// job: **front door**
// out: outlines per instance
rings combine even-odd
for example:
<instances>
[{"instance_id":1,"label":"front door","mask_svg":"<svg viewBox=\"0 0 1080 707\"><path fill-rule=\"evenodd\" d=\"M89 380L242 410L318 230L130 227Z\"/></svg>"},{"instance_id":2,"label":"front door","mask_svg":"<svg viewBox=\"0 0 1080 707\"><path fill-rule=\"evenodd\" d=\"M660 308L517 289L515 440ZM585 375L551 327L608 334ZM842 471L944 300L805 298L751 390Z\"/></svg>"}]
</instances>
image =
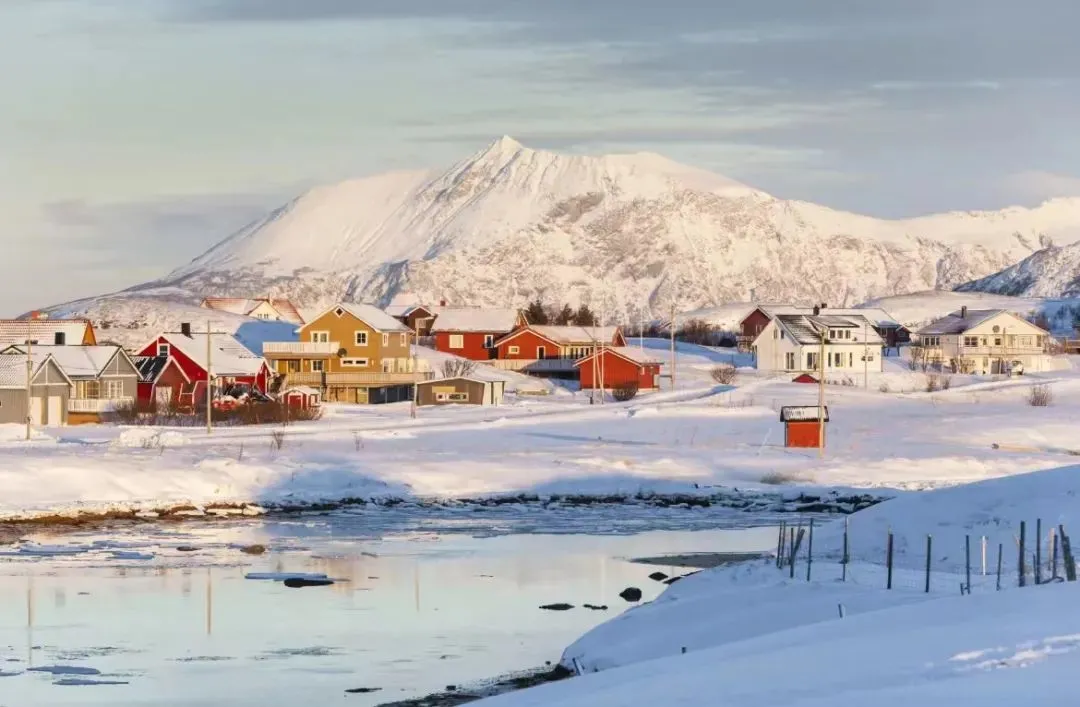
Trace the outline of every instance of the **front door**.
<instances>
[{"instance_id":1,"label":"front door","mask_svg":"<svg viewBox=\"0 0 1080 707\"><path fill-rule=\"evenodd\" d=\"M62 396L48 396L47 423L51 426L58 426L63 424L62 409Z\"/></svg>"},{"instance_id":2,"label":"front door","mask_svg":"<svg viewBox=\"0 0 1080 707\"><path fill-rule=\"evenodd\" d=\"M542 346L537 346L537 358L542 360L546 358L546 347Z\"/></svg>"},{"instance_id":3,"label":"front door","mask_svg":"<svg viewBox=\"0 0 1080 707\"><path fill-rule=\"evenodd\" d=\"M155 389L155 400L158 406L166 408L170 406L172 398L173 390L170 386L161 386L156 388Z\"/></svg>"},{"instance_id":4,"label":"front door","mask_svg":"<svg viewBox=\"0 0 1080 707\"><path fill-rule=\"evenodd\" d=\"M42 425L42 415L44 403L44 399L40 397L31 397L30 411L31 423L34 425Z\"/></svg>"}]
</instances>

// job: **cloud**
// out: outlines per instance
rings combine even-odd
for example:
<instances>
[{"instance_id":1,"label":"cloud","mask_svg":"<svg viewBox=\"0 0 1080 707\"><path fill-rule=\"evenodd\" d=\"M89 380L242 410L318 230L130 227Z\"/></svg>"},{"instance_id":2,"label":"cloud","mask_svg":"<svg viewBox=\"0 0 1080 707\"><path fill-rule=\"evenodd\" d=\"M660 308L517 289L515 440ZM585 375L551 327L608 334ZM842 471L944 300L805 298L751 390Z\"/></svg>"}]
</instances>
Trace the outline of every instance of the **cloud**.
<instances>
[{"instance_id":1,"label":"cloud","mask_svg":"<svg viewBox=\"0 0 1080 707\"><path fill-rule=\"evenodd\" d=\"M1010 175L1003 180L1004 190L1025 200L1035 199L1044 200L1059 197L1080 197L1080 176L1068 174L1055 173L1037 170L1029 170Z\"/></svg>"}]
</instances>

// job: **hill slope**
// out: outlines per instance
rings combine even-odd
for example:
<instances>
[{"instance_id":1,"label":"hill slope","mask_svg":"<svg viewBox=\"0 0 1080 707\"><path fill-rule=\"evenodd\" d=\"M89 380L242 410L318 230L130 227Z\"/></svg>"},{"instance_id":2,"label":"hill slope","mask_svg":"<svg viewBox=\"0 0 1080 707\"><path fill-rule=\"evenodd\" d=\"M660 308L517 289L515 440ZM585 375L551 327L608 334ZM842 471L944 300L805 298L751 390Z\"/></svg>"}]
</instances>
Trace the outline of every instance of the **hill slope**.
<instances>
[{"instance_id":1,"label":"hill slope","mask_svg":"<svg viewBox=\"0 0 1080 707\"><path fill-rule=\"evenodd\" d=\"M1036 252L1019 262L1001 271L957 287L957 291L980 292L1017 296L1063 298L1080 296L1080 242L1065 247L1051 246Z\"/></svg>"},{"instance_id":2,"label":"hill slope","mask_svg":"<svg viewBox=\"0 0 1080 707\"><path fill-rule=\"evenodd\" d=\"M1054 200L1034 209L1012 208L997 212L959 212L898 221L878 220L802 202L782 200L709 172L681 165L654 154L573 156L529 149L506 137L444 171L397 172L314 189L238 232L166 277L122 293L194 302L204 295L282 295L310 308L341 298L383 302L405 292L427 301L438 299L474 304L520 304L539 295L553 301L585 301L613 317L634 318L676 306L681 310L752 298L780 301L825 301L840 306L876 297L920 290L951 288L1007 267L1053 240L1065 242L1080 238L1080 201ZM99 298L79 302L76 308L93 317Z\"/></svg>"}]
</instances>

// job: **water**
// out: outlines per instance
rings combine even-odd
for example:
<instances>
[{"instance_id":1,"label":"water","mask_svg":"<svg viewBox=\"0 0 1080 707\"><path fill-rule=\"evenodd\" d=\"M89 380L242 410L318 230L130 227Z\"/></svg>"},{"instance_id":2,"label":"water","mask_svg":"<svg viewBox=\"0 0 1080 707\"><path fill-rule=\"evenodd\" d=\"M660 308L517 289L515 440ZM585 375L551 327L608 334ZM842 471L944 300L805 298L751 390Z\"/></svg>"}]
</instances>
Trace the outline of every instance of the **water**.
<instances>
[{"instance_id":1,"label":"water","mask_svg":"<svg viewBox=\"0 0 1080 707\"><path fill-rule=\"evenodd\" d=\"M562 649L582 633L629 606L616 595L627 586L638 586L649 600L664 588L646 577L658 567L630 563L627 558L682 552L770 549L776 532L768 528L690 530L754 521L689 511L577 509L572 518L519 512L419 515L408 510L248 523L160 526L33 540L77 549L75 554L42 557L8 554L0 562L0 705L210 705L319 704L334 698L363 707L420 695L557 660ZM290 589L278 582L244 579L248 572L322 572L340 580L334 586ZM258 542L271 548L262 556L245 555L237 547ZM539 605L563 601L579 607L567 612L542 611ZM637 532L646 527L672 527L677 517L684 529ZM345 694L346 688L381 688L371 694ZM561 530L560 534L521 534L520 529ZM583 603L607 604L608 612L580 608ZM604 535L583 534L589 524ZM52 666L53 673L28 670Z\"/></svg>"}]
</instances>

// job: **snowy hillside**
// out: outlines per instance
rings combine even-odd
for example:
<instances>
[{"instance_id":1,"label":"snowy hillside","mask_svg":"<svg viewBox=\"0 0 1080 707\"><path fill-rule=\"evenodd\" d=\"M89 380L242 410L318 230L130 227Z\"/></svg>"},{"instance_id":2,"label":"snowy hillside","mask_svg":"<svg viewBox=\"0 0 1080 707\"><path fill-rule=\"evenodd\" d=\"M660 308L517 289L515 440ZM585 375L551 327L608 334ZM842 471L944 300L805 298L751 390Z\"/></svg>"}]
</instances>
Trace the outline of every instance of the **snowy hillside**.
<instances>
[{"instance_id":1,"label":"snowy hillside","mask_svg":"<svg viewBox=\"0 0 1080 707\"><path fill-rule=\"evenodd\" d=\"M405 292L421 300L493 305L521 304L538 296L551 301L586 302L610 317L631 320L675 306L681 311L747 299L802 302L821 301L845 307L869 298L932 288L947 289L1005 268L1053 241L1070 242L1080 238L1080 201L1058 199L1033 209L1011 208L996 212L959 212L895 221L874 219L803 202L781 200L717 175L651 154L572 156L530 149L506 137L444 171L396 172L313 189L238 232L164 278L123 293L194 301L205 295L288 296L300 307L322 306L340 298L383 303Z\"/></svg>"},{"instance_id":2,"label":"snowy hillside","mask_svg":"<svg viewBox=\"0 0 1080 707\"><path fill-rule=\"evenodd\" d=\"M1066 297L1080 297L1080 244L1075 243L1064 247L1052 246L1036 252L1019 262L999 272L957 287L958 291L985 292L1008 295L1057 298Z\"/></svg>"}]
</instances>

